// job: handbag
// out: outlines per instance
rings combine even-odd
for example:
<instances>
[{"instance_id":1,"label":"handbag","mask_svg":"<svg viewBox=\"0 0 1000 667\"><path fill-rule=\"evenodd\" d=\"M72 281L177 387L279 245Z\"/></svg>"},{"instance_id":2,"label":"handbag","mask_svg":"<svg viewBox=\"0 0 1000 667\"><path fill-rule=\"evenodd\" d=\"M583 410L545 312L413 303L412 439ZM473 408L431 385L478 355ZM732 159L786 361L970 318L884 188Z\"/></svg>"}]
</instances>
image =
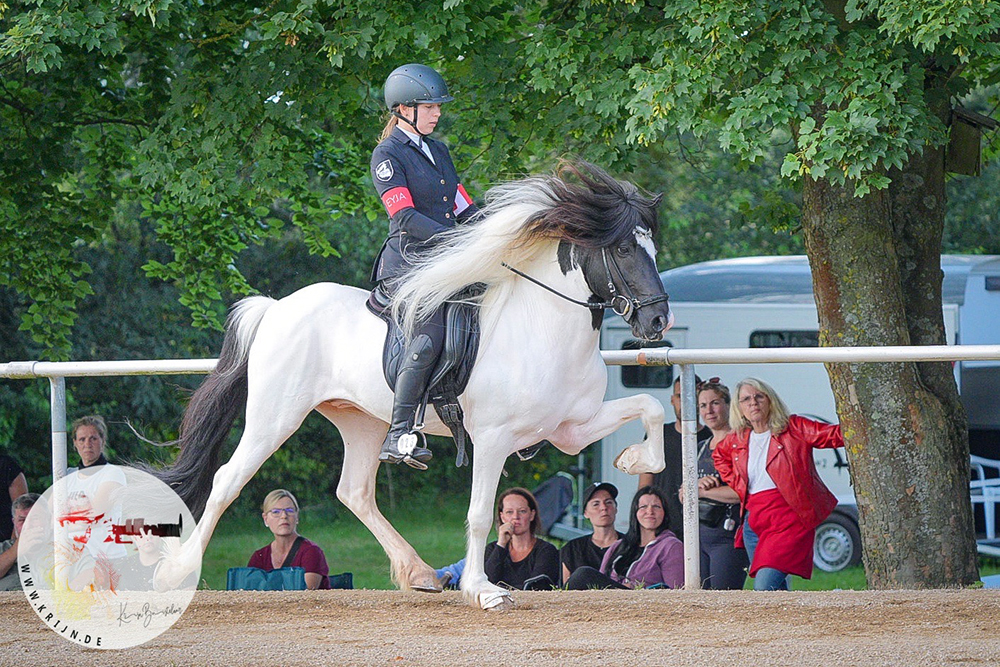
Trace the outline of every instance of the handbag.
<instances>
[{"instance_id":1,"label":"handbag","mask_svg":"<svg viewBox=\"0 0 1000 667\"><path fill-rule=\"evenodd\" d=\"M729 512L729 504L705 498L699 499L699 522L708 527L717 527L723 523L727 517Z\"/></svg>"}]
</instances>

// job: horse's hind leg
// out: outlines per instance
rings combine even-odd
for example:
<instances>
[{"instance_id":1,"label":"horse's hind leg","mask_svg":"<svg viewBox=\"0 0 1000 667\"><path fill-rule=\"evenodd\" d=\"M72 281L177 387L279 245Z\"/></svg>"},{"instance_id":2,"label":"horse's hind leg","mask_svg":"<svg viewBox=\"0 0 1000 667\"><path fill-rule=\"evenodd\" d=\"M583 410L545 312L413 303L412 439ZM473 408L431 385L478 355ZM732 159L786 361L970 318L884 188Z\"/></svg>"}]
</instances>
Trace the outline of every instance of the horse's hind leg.
<instances>
[{"instance_id":1,"label":"horse's hind leg","mask_svg":"<svg viewBox=\"0 0 1000 667\"><path fill-rule=\"evenodd\" d=\"M393 581L399 588L433 592L440 592L442 588L434 570L421 559L413 548L393 527L380 512L375 501L375 486L379 451L388 428L387 424L353 407L335 407L324 403L316 409L337 426L345 443L344 462L336 495L362 522L372 533L384 549L390 560Z\"/></svg>"}]
</instances>

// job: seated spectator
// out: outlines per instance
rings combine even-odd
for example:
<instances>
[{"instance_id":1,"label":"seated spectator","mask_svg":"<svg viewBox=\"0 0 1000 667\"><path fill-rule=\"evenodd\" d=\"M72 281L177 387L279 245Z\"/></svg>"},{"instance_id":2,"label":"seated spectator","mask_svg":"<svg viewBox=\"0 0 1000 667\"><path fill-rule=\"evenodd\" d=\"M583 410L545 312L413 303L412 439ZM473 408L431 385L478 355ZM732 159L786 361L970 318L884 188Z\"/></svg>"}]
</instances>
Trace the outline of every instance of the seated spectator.
<instances>
[{"instance_id":1,"label":"seated spectator","mask_svg":"<svg viewBox=\"0 0 1000 667\"><path fill-rule=\"evenodd\" d=\"M308 590L330 589L329 569L323 550L316 544L298 534L297 529L300 516L298 501L288 490L276 489L266 496L262 505L262 519L274 536L272 543L253 553L248 562L248 567L255 567L267 571L283 567L302 567L305 571L305 580Z\"/></svg>"},{"instance_id":2,"label":"seated spectator","mask_svg":"<svg viewBox=\"0 0 1000 667\"><path fill-rule=\"evenodd\" d=\"M12 504L13 537L0 543L0 591L12 591L21 590L21 583L19 574L17 570L17 558L18 540L25 521L31 509L39 498L39 493L27 493L16 498Z\"/></svg>"},{"instance_id":3,"label":"seated spectator","mask_svg":"<svg viewBox=\"0 0 1000 667\"><path fill-rule=\"evenodd\" d=\"M583 515L591 523L594 532L590 535L577 538L566 543L560 550L560 555L563 583L568 580L573 571L583 566L599 568L607 549L617 540L625 536L615 529L618 490L612 483L600 482L591 484L585 491Z\"/></svg>"},{"instance_id":4,"label":"seated spectator","mask_svg":"<svg viewBox=\"0 0 1000 667\"><path fill-rule=\"evenodd\" d=\"M485 551L485 570L488 580L492 583L514 589L550 589L558 584L560 574L559 555L555 546L534 536L540 525L537 502L532 493L525 488L515 487L503 492L498 501L498 540L487 545Z\"/></svg>"},{"instance_id":5,"label":"seated spectator","mask_svg":"<svg viewBox=\"0 0 1000 667\"><path fill-rule=\"evenodd\" d=\"M13 525L11 520L12 504L14 500L28 492L25 476L21 468L13 458L7 455L0 455L0 486L4 490L0 490L0 539L5 540L13 536Z\"/></svg>"},{"instance_id":6,"label":"seated spectator","mask_svg":"<svg viewBox=\"0 0 1000 667\"><path fill-rule=\"evenodd\" d=\"M610 546L605 555L599 570L586 566L578 568L567 581L567 587L571 590L582 590L596 588L640 588L661 587L678 588L684 585L684 568L683 545L668 528L665 497L660 490L652 486L645 486L638 490L631 505L629 529L625 536Z\"/></svg>"}]
</instances>

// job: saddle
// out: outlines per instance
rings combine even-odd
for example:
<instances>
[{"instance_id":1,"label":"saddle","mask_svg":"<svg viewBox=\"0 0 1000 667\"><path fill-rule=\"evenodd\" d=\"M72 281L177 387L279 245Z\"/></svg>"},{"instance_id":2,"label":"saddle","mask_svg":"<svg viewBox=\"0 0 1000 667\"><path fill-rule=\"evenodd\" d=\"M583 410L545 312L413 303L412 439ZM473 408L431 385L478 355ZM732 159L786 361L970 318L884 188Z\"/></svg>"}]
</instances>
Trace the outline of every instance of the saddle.
<instances>
[{"instance_id":1,"label":"saddle","mask_svg":"<svg viewBox=\"0 0 1000 667\"><path fill-rule=\"evenodd\" d=\"M432 404L441 420L451 431L457 447L456 463L458 467L469 464L465 446L472 441L464 426L464 415L457 398L465 389L478 352L480 335L479 308L468 300L482 293L484 286L472 285L456 295L445 307L446 333L444 347L431 376L429 387L417 409L416 424L422 424L428 401ZM388 330L383 349L382 361L384 378L391 389L395 389L398 368L406 346L405 334L392 318L387 295L377 288L371 292L366 305L371 312L386 322Z\"/></svg>"}]
</instances>

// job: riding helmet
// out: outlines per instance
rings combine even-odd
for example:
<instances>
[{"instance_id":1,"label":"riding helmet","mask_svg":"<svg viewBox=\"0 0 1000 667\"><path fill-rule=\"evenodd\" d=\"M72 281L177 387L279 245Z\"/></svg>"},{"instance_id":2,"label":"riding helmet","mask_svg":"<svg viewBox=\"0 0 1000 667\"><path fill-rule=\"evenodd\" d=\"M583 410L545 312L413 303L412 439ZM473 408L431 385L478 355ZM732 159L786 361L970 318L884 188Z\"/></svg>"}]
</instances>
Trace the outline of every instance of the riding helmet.
<instances>
[{"instance_id":1,"label":"riding helmet","mask_svg":"<svg viewBox=\"0 0 1000 667\"><path fill-rule=\"evenodd\" d=\"M416 104L435 104L453 101L453 97L449 95L447 85L439 73L431 67L416 63L399 66L389 74L384 86L384 95L387 108L391 110L398 105L412 106Z\"/></svg>"}]
</instances>

